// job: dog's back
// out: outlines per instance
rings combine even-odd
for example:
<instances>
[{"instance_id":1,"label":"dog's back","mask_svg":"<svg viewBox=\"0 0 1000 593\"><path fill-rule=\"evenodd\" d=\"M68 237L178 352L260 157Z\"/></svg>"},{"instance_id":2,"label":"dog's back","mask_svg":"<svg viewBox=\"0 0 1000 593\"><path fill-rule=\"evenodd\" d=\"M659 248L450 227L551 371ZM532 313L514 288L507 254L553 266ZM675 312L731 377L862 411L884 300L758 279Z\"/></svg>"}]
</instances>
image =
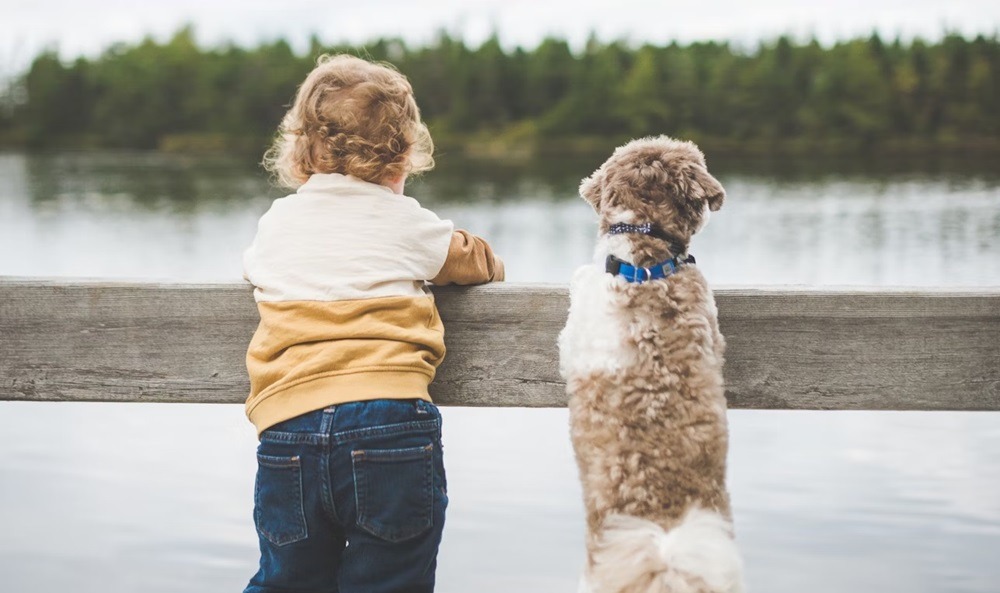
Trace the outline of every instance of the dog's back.
<instances>
[{"instance_id":1,"label":"dog's back","mask_svg":"<svg viewBox=\"0 0 1000 593\"><path fill-rule=\"evenodd\" d=\"M588 526L588 567L585 589L597 593L735 592L742 590L742 563L733 539L729 502L725 487L727 437L722 372L724 342L718 328L714 299L701 273L693 265L672 266L669 278L651 281L650 262L659 256L656 244L605 232L598 248L599 259L630 258L645 275L646 282L629 282L597 265L582 267L571 285L571 306L567 325L560 337L560 365L570 396L571 430L584 492ZM624 213L606 195L592 201L585 181L581 191L602 215L602 230L615 227L608 219L632 217L625 226L636 229L636 206ZM609 163L596 173L608 190ZM649 166L652 151L639 151L640 166ZM619 159L612 166L630 166L630 153ZM668 246L668 255L678 256L674 246ZM668 235L684 235L673 227ZM701 222L683 228L698 230ZM670 221L653 220L663 227ZM656 216L650 209L642 216Z\"/></svg>"},{"instance_id":2,"label":"dog's back","mask_svg":"<svg viewBox=\"0 0 1000 593\"><path fill-rule=\"evenodd\" d=\"M570 392L571 434L584 487L588 524L589 579L596 592L738 592L742 564L733 540L728 499L724 483L727 440L721 368L722 342L715 325L714 303L699 271L691 269L672 277L671 283L624 285L592 265L580 270L573 281L570 315L560 341L564 371Z\"/></svg>"}]
</instances>

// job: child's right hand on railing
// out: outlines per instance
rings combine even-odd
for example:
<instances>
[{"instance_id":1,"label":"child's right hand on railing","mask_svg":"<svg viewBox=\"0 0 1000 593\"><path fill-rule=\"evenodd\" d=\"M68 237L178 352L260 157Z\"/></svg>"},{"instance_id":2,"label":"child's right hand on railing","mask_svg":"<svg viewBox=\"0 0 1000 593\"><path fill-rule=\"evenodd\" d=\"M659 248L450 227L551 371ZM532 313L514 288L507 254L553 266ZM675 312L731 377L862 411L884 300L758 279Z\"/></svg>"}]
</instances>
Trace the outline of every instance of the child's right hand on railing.
<instances>
[{"instance_id":1,"label":"child's right hand on railing","mask_svg":"<svg viewBox=\"0 0 1000 593\"><path fill-rule=\"evenodd\" d=\"M454 284L463 285L481 284L491 282L499 282L504 280L505 274L503 261L495 255L489 244L483 239L463 230L455 230L452 236L446 260L441 270L430 282L436 285Z\"/></svg>"}]
</instances>

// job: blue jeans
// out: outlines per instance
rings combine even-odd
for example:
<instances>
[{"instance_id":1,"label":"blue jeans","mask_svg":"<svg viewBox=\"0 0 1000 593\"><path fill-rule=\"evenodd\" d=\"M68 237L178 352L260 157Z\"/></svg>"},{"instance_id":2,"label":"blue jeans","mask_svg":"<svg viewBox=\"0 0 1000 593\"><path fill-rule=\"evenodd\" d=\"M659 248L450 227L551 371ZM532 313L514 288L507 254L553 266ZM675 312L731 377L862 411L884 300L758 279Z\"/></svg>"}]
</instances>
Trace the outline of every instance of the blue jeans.
<instances>
[{"instance_id":1,"label":"blue jeans","mask_svg":"<svg viewBox=\"0 0 1000 593\"><path fill-rule=\"evenodd\" d=\"M306 414L275 425L261 433L254 501L254 518L260 541L260 567L244 593L430 593L434 589L436 562L448 501L441 443L441 416L435 405L421 400L375 400L338 405Z\"/></svg>"}]
</instances>

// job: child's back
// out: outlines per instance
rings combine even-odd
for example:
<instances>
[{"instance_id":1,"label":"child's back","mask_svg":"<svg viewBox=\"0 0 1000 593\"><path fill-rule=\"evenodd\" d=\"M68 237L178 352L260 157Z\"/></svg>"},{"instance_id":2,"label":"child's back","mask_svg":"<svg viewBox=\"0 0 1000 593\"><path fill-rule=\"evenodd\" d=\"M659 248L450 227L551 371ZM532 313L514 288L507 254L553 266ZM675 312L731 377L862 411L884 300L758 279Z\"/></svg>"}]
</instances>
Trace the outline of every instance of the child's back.
<instances>
[{"instance_id":1,"label":"child's back","mask_svg":"<svg viewBox=\"0 0 1000 593\"><path fill-rule=\"evenodd\" d=\"M261 219L255 240L244 256L245 277L254 285L261 321L246 356L252 386L246 411L261 437L254 512L261 543L261 566L246 591L306 590L350 592L433 591L435 561L447 502L440 438L440 416L426 391L445 353L442 323L425 282L470 284L503 279L503 265L484 241L452 226L401 193L407 173L430 169L432 145L405 78L391 69L344 55L322 60L301 87L266 163L286 185L298 188L296 194L277 200Z\"/></svg>"}]
</instances>

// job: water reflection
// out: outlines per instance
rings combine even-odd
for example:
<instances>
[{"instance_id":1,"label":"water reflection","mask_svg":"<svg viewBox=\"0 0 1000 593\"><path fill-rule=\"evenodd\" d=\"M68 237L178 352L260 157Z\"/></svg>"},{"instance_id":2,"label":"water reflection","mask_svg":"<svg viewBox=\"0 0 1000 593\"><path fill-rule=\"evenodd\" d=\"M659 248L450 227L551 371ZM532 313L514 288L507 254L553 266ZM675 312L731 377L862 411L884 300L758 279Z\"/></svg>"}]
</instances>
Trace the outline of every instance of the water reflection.
<instances>
[{"instance_id":1,"label":"water reflection","mask_svg":"<svg viewBox=\"0 0 1000 593\"><path fill-rule=\"evenodd\" d=\"M692 246L706 275L716 284L882 285L1000 285L1000 173L991 168L974 169L966 162L919 164L916 173L897 162L879 174L870 161L720 161L713 167L729 191L727 203ZM137 277L190 281L238 280L241 251L253 235L255 220L282 191L269 185L263 172L251 163L218 157L204 158L126 153L32 155L0 154L0 274ZM436 171L410 184L407 191L443 216L488 237L508 260L510 281L567 282L575 266L590 259L595 229L594 213L575 195L579 180L599 164L599 159L552 159L525 164L472 162L444 154Z\"/></svg>"}]
</instances>

